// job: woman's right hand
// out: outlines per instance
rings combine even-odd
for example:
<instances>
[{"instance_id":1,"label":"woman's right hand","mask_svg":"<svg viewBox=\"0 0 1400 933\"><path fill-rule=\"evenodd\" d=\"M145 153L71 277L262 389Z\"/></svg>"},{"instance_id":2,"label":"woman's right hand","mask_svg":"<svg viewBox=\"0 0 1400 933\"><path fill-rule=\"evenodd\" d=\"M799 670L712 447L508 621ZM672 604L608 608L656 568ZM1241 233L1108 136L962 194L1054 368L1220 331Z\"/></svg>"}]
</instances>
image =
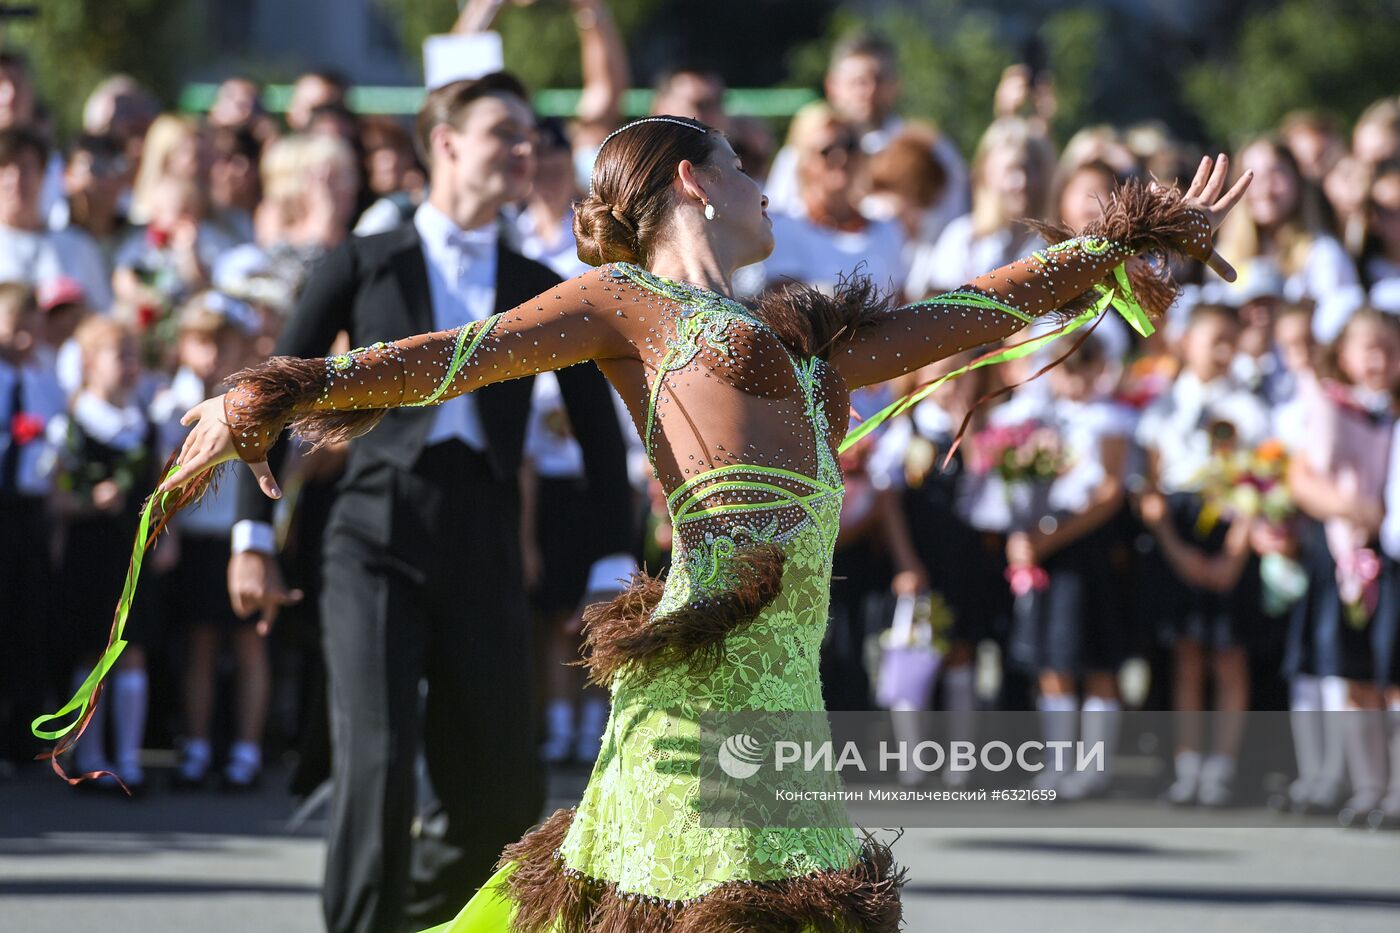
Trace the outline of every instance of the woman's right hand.
<instances>
[{"instance_id":1,"label":"woman's right hand","mask_svg":"<svg viewBox=\"0 0 1400 933\"><path fill-rule=\"evenodd\" d=\"M220 395L206 400L192 408L182 417L180 424L193 427L185 439L176 462L177 468L158 488L157 493L172 492L184 486L219 464L238 457L232 432L224 416L224 396ZM266 460L248 464L264 494L273 499L281 498L281 492Z\"/></svg>"}]
</instances>

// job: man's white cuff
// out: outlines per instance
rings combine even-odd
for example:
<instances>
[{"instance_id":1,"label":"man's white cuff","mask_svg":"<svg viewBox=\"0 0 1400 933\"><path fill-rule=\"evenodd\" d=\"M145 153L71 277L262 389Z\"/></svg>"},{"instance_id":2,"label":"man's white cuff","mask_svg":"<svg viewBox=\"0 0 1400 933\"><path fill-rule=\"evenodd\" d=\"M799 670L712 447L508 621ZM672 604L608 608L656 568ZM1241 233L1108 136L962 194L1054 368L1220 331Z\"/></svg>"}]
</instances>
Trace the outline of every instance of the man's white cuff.
<instances>
[{"instance_id":1,"label":"man's white cuff","mask_svg":"<svg viewBox=\"0 0 1400 933\"><path fill-rule=\"evenodd\" d=\"M242 520L235 523L231 532L231 547L233 554L252 551L271 555L277 553L276 538L273 526L269 523L252 520Z\"/></svg>"}]
</instances>

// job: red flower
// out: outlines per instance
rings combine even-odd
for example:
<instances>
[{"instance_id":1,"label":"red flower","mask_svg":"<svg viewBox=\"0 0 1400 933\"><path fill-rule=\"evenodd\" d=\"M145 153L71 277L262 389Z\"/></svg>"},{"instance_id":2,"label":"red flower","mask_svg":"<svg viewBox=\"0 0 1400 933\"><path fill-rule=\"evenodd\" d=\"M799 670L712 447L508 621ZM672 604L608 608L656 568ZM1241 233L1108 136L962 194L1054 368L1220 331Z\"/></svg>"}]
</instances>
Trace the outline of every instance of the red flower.
<instances>
[{"instance_id":1,"label":"red flower","mask_svg":"<svg viewBox=\"0 0 1400 933\"><path fill-rule=\"evenodd\" d=\"M157 249L164 249L169 245L170 239L170 232L152 225L148 225L146 232L146 240L148 244Z\"/></svg>"},{"instance_id":2,"label":"red flower","mask_svg":"<svg viewBox=\"0 0 1400 933\"><path fill-rule=\"evenodd\" d=\"M1049 583L1048 573L1041 567L1037 565L1030 566L1011 566L1006 569L1005 574L1007 580L1014 595L1018 597L1023 596L1029 593L1042 591L1048 587Z\"/></svg>"},{"instance_id":3,"label":"red flower","mask_svg":"<svg viewBox=\"0 0 1400 933\"><path fill-rule=\"evenodd\" d=\"M155 323L159 316L158 310L154 307L149 305L140 305L137 310L137 321L140 328L145 329Z\"/></svg>"},{"instance_id":4,"label":"red flower","mask_svg":"<svg viewBox=\"0 0 1400 933\"><path fill-rule=\"evenodd\" d=\"M40 417L24 412L20 412L13 415L10 427L10 433L14 442L21 446L28 444L44 433L45 423Z\"/></svg>"}]
</instances>

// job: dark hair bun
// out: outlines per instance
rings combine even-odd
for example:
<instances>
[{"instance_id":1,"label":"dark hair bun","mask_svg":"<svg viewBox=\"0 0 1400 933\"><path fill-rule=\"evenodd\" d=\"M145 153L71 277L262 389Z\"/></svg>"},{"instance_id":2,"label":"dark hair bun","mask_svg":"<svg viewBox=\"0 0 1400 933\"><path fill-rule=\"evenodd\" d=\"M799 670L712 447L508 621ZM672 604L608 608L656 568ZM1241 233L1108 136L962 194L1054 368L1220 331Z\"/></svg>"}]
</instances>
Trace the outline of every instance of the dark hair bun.
<instances>
[{"instance_id":1,"label":"dark hair bun","mask_svg":"<svg viewBox=\"0 0 1400 933\"><path fill-rule=\"evenodd\" d=\"M625 213L595 196L588 196L575 207L573 225L579 259L593 267L616 261L638 262L641 250L635 224Z\"/></svg>"}]
</instances>

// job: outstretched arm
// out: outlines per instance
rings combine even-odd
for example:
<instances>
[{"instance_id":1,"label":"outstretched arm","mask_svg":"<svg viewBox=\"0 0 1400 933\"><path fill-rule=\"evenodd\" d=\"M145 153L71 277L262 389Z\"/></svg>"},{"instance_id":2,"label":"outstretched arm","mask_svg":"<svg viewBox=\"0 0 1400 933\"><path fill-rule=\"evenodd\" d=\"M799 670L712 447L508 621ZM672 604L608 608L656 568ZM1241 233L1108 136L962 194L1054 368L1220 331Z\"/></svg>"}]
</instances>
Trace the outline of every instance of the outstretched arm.
<instances>
[{"instance_id":1,"label":"outstretched arm","mask_svg":"<svg viewBox=\"0 0 1400 933\"><path fill-rule=\"evenodd\" d=\"M265 493L279 495L266 463L268 451L288 424L298 436L316 443L350 438L370 430L388 408L435 405L482 386L588 361L638 355L629 336L634 316L602 311L610 284L599 270L592 270L508 311L457 328L374 345L329 358L276 357L229 377L230 391L191 409L181 423L198 425L189 434L179 457L180 467L160 488L164 490L180 487L216 464L237 457L251 465Z\"/></svg>"},{"instance_id":2,"label":"outstretched arm","mask_svg":"<svg viewBox=\"0 0 1400 933\"><path fill-rule=\"evenodd\" d=\"M1144 250L1173 251L1206 262L1231 281L1235 273L1212 249L1212 231L1242 195L1252 176L1247 172L1227 193L1228 158L1222 154L1217 161L1204 159L1185 197L1170 189L1130 184L1117 193L1098 222L1090 225L1086 232L984 275L955 291L881 312L832 353L830 360L852 387L883 382L960 351L1011 336L1038 317L1065 307L1110 277L1116 267Z\"/></svg>"}]
</instances>

